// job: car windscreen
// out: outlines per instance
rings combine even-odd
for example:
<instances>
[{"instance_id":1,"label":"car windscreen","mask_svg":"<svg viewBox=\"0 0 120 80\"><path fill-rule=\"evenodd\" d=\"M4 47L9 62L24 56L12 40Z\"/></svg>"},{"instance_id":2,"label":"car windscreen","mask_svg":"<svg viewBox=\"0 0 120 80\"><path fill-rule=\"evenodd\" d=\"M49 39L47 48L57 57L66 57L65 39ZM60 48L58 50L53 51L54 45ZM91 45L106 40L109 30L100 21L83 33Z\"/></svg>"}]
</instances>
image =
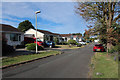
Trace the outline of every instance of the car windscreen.
<instances>
[{"instance_id":1,"label":"car windscreen","mask_svg":"<svg viewBox=\"0 0 120 80\"><path fill-rule=\"evenodd\" d=\"M42 41L39 39L37 39L37 41Z\"/></svg>"}]
</instances>

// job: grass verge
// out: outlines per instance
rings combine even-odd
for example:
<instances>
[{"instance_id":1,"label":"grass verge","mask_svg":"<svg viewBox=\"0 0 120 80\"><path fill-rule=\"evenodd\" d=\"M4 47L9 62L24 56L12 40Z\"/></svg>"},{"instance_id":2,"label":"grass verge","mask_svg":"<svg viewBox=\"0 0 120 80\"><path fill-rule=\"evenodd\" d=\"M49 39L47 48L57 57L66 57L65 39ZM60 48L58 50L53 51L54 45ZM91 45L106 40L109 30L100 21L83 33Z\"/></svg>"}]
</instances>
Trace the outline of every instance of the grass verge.
<instances>
[{"instance_id":1,"label":"grass verge","mask_svg":"<svg viewBox=\"0 0 120 80\"><path fill-rule=\"evenodd\" d=\"M62 53L59 51L49 51L47 52L42 52L38 54L34 54L24 55L12 57L4 58L2 60L2 66L5 66L14 64L19 63L25 61L31 60L44 57L51 55L54 55Z\"/></svg>"},{"instance_id":2,"label":"grass verge","mask_svg":"<svg viewBox=\"0 0 120 80\"><path fill-rule=\"evenodd\" d=\"M113 57L109 56L107 56L106 52L102 53L94 53L96 54L92 57L91 61L90 68L89 76L92 78L118 78L118 62L116 61L114 61ZM97 74L98 72L99 74L100 75Z\"/></svg>"},{"instance_id":3,"label":"grass verge","mask_svg":"<svg viewBox=\"0 0 120 80\"><path fill-rule=\"evenodd\" d=\"M81 48L76 46L71 46L71 47L68 45L55 45L58 47L65 49L74 49ZM81 47L82 47L82 46L81 45Z\"/></svg>"}]
</instances>

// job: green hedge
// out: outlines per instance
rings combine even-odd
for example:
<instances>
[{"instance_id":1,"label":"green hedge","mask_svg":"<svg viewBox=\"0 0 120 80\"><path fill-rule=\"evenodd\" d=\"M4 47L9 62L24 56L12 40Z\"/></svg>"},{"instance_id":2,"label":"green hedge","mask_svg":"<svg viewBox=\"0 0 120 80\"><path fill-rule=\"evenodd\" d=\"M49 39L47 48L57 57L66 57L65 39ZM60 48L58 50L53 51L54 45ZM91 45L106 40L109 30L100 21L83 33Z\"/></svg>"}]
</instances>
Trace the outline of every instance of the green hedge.
<instances>
[{"instance_id":1,"label":"green hedge","mask_svg":"<svg viewBox=\"0 0 120 80\"><path fill-rule=\"evenodd\" d=\"M71 40L68 41L69 44L76 45L78 43L76 41L71 39Z\"/></svg>"},{"instance_id":2,"label":"green hedge","mask_svg":"<svg viewBox=\"0 0 120 80\"><path fill-rule=\"evenodd\" d=\"M27 50L36 50L36 43L29 43L31 44L27 44L25 45ZM38 50L43 50L45 49L41 46L37 45L38 46Z\"/></svg>"},{"instance_id":3,"label":"green hedge","mask_svg":"<svg viewBox=\"0 0 120 80\"><path fill-rule=\"evenodd\" d=\"M75 44L78 46L76 47L81 47L83 45L79 43Z\"/></svg>"},{"instance_id":4,"label":"green hedge","mask_svg":"<svg viewBox=\"0 0 120 80\"><path fill-rule=\"evenodd\" d=\"M64 45L68 45L68 42L66 41L60 42Z\"/></svg>"}]
</instances>

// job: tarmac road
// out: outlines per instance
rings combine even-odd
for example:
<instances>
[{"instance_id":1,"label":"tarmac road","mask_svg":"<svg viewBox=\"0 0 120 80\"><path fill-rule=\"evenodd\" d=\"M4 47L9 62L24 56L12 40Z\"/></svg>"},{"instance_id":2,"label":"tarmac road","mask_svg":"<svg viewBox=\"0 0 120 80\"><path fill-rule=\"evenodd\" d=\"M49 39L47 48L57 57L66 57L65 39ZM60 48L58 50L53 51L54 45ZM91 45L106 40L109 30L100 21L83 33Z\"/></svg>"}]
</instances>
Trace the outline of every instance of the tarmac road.
<instances>
[{"instance_id":1,"label":"tarmac road","mask_svg":"<svg viewBox=\"0 0 120 80\"><path fill-rule=\"evenodd\" d=\"M90 45L86 45L84 48L69 50L63 50L64 52L64 54L60 54L60 55L53 56L39 60L25 64L10 68L4 69L2 73L2 77L5 78L87 78L88 76L90 60L92 55L93 55L93 51L92 49L94 44L88 44Z\"/></svg>"}]
</instances>

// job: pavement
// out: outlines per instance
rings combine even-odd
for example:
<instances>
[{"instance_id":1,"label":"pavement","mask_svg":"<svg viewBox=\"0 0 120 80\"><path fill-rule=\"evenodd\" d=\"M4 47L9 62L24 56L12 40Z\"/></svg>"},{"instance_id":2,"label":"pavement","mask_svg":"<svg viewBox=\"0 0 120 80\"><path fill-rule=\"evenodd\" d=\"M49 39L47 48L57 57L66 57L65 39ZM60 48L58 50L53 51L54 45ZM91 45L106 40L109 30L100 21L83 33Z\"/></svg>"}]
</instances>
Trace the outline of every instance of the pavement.
<instances>
[{"instance_id":1,"label":"pavement","mask_svg":"<svg viewBox=\"0 0 120 80\"><path fill-rule=\"evenodd\" d=\"M63 50L64 52L64 54L53 56L39 60L25 64L10 68L4 69L2 71L2 77L5 78L86 78L88 77L89 67L91 57L93 54L93 53L92 49L94 44L88 44L90 45L86 45L84 48L69 50Z\"/></svg>"},{"instance_id":2,"label":"pavement","mask_svg":"<svg viewBox=\"0 0 120 80\"><path fill-rule=\"evenodd\" d=\"M33 54L37 52L35 51L31 51L27 50L24 48L18 48L20 49L16 49L13 53L8 54L10 55L0 57L0 59L8 57L18 56L23 55ZM47 49L43 50L39 50L38 52L46 52L51 50L53 49Z\"/></svg>"}]
</instances>

